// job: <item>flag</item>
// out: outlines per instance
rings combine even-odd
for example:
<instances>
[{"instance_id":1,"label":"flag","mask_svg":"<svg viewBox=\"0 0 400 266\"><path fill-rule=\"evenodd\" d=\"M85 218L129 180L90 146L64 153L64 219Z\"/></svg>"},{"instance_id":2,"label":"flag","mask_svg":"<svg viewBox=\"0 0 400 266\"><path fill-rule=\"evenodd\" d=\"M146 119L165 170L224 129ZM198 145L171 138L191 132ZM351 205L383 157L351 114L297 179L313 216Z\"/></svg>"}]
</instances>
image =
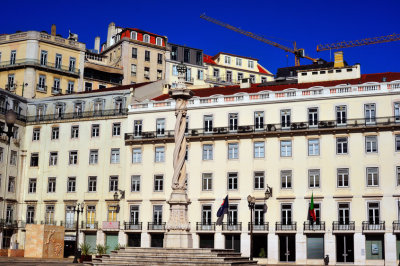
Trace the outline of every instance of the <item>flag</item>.
<instances>
[{"instance_id":1,"label":"flag","mask_svg":"<svg viewBox=\"0 0 400 266\"><path fill-rule=\"evenodd\" d=\"M311 202L309 206L308 219L311 222L315 222L316 220L316 216L314 208L314 205L313 194L312 192Z\"/></svg>"},{"instance_id":2,"label":"flag","mask_svg":"<svg viewBox=\"0 0 400 266\"><path fill-rule=\"evenodd\" d=\"M229 204L228 199L228 194L225 199L224 199L222 204L218 210L217 212L217 216L218 218L216 224L218 225L222 225L223 219L224 219L224 215L228 213Z\"/></svg>"}]
</instances>

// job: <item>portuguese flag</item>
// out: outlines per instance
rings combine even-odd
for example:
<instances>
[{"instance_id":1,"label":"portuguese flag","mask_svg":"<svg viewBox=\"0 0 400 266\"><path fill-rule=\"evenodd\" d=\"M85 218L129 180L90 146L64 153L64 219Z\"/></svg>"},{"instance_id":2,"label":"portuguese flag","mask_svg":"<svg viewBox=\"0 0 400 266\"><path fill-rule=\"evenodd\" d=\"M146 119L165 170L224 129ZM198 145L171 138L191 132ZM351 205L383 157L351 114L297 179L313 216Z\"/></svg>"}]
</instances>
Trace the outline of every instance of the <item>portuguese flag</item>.
<instances>
[{"instance_id":1,"label":"portuguese flag","mask_svg":"<svg viewBox=\"0 0 400 266\"><path fill-rule=\"evenodd\" d=\"M316 220L316 216L314 208L314 205L313 194L312 192L311 202L309 206L308 219L311 222L315 222Z\"/></svg>"}]
</instances>

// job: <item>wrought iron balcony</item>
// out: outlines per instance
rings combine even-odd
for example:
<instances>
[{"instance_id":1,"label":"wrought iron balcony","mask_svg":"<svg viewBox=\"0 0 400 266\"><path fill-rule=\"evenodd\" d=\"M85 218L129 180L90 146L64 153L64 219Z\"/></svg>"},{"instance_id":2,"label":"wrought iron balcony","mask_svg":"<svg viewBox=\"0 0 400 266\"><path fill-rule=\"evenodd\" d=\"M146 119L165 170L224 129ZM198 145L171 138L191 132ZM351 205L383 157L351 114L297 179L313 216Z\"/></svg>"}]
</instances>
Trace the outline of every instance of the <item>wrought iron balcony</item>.
<instances>
[{"instance_id":1,"label":"wrought iron balcony","mask_svg":"<svg viewBox=\"0 0 400 266\"><path fill-rule=\"evenodd\" d=\"M303 225L303 231L325 231L325 222L323 221L315 222L313 223L309 221L305 221Z\"/></svg>"},{"instance_id":2,"label":"wrought iron balcony","mask_svg":"<svg viewBox=\"0 0 400 266\"><path fill-rule=\"evenodd\" d=\"M215 224L216 226L215 222L208 223L196 222L196 230L199 231L215 231Z\"/></svg>"},{"instance_id":3,"label":"wrought iron balcony","mask_svg":"<svg viewBox=\"0 0 400 266\"><path fill-rule=\"evenodd\" d=\"M80 72L80 70L75 67L66 66L64 65L41 61L36 59L17 59L19 60L9 61L4 61L0 63L0 71L11 69L19 68L28 66L46 70L65 74L75 76L79 76Z\"/></svg>"},{"instance_id":4,"label":"wrought iron balcony","mask_svg":"<svg viewBox=\"0 0 400 266\"><path fill-rule=\"evenodd\" d=\"M19 221L18 226L20 228L24 228L27 226L25 225L32 224L37 224L37 221Z\"/></svg>"},{"instance_id":5,"label":"wrought iron balcony","mask_svg":"<svg viewBox=\"0 0 400 266\"><path fill-rule=\"evenodd\" d=\"M385 221L382 221L375 223L368 221L363 221L362 224L362 231L384 231L385 229Z\"/></svg>"},{"instance_id":6,"label":"wrought iron balcony","mask_svg":"<svg viewBox=\"0 0 400 266\"><path fill-rule=\"evenodd\" d=\"M223 223L222 226L222 230L225 231L242 231L242 222L238 222L236 223Z\"/></svg>"},{"instance_id":7,"label":"wrought iron balcony","mask_svg":"<svg viewBox=\"0 0 400 266\"><path fill-rule=\"evenodd\" d=\"M6 228L10 228L10 229L14 228L18 228L18 222L16 220L12 220L2 219L0 221L0 227Z\"/></svg>"},{"instance_id":8,"label":"wrought iron balcony","mask_svg":"<svg viewBox=\"0 0 400 266\"><path fill-rule=\"evenodd\" d=\"M263 223L253 223L253 231L269 231L269 222L265 222ZM248 224L248 229L250 232L250 221Z\"/></svg>"},{"instance_id":9,"label":"wrought iron balcony","mask_svg":"<svg viewBox=\"0 0 400 266\"><path fill-rule=\"evenodd\" d=\"M98 222L96 221L81 221L81 229L98 229Z\"/></svg>"},{"instance_id":10,"label":"wrought iron balcony","mask_svg":"<svg viewBox=\"0 0 400 266\"><path fill-rule=\"evenodd\" d=\"M64 226L65 228L65 230L75 230L76 228L76 221L60 221L60 226Z\"/></svg>"},{"instance_id":11,"label":"wrought iron balcony","mask_svg":"<svg viewBox=\"0 0 400 266\"><path fill-rule=\"evenodd\" d=\"M60 94L62 92L61 88L57 87L52 87L52 94L55 95Z\"/></svg>"},{"instance_id":12,"label":"wrought iron balcony","mask_svg":"<svg viewBox=\"0 0 400 266\"><path fill-rule=\"evenodd\" d=\"M166 223L164 222L156 223L148 222L148 228L146 229L150 230L161 231L165 231L165 227Z\"/></svg>"},{"instance_id":13,"label":"wrought iron balcony","mask_svg":"<svg viewBox=\"0 0 400 266\"><path fill-rule=\"evenodd\" d=\"M280 222L276 222L275 229L277 231L296 231L297 229L297 222L284 223Z\"/></svg>"},{"instance_id":14,"label":"wrought iron balcony","mask_svg":"<svg viewBox=\"0 0 400 266\"><path fill-rule=\"evenodd\" d=\"M196 129L188 129L186 135L189 141L194 141L211 139L248 138L271 137L278 135L283 136L303 135L312 134L319 134L319 135L336 133L361 132L391 131L400 129L400 117L393 117L383 117L371 119L351 119L338 121L334 120L303 122L298 122L283 124L270 124L244 125L232 127L215 127ZM163 142L174 142L174 130L163 130L163 135L156 131L151 131L131 133L126 133L125 138L126 144L145 143L147 142L152 143L158 139Z\"/></svg>"},{"instance_id":15,"label":"wrought iron balcony","mask_svg":"<svg viewBox=\"0 0 400 266\"><path fill-rule=\"evenodd\" d=\"M355 229L355 223L354 221L342 222L338 221L334 221L332 224L332 230L335 231L354 231Z\"/></svg>"},{"instance_id":16,"label":"wrought iron balcony","mask_svg":"<svg viewBox=\"0 0 400 266\"><path fill-rule=\"evenodd\" d=\"M209 83L226 84L239 84L240 82L240 81L232 79L228 79L224 77L220 77L210 76L205 79L206 82Z\"/></svg>"},{"instance_id":17,"label":"wrought iron balcony","mask_svg":"<svg viewBox=\"0 0 400 266\"><path fill-rule=\"evenodd\" d=\"M392 228L393 226L393 232L397 232L396 233L400 232L400 221L396 220L398 221L393 221Z\"/></svg>"},{"instance_id":18,"label":"wrought iron balcony","mask_svg":"<svg viewBox=\"0 0 400 266\"><path fill-rule=\"evenodd\" d=\"M125 222L124 225L124 229L127 230L142 230L142 222Z\"/></svg>"},{"instance_id":19,"label":"wrought iron balcony","mask_svg":"<svg viewBox=\"0 0 400 266\"><path fill-rule=\"evenodd\" d=\"M44 220L46 221L41 221L41 224L50 225L57 225L57 221L51 220Z\"/></svg>"},{"instance_id":20,"label":"wrought iron balcony","mask_svg":"<svg viewBox=\"0 0 400 266\"><path fill-rule=\"evenodd\" d=\"M37 84L36 89L36 90L40 92L47 93L47 87L48 86L44 85Z\"/></svg>"}]
</instances>

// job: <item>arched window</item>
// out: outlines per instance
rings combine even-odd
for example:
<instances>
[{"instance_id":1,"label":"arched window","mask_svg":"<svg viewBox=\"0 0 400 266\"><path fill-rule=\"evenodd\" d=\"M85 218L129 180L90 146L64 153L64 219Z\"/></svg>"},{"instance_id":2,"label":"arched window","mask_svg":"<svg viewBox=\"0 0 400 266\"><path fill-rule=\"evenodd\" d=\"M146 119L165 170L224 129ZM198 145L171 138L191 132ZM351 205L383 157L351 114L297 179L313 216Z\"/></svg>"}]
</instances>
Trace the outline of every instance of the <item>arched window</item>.
<instances>
[{"instance_id":1,"label":"arched window","mask_svg":"<svg viewBox=\"0 0 400 266\"><path fill-rule=\"evenodd\" d=\"M137 40L137 32L135 31L131 31L130 36L131 34L131 39L136 40Z\"/></svg>"},{"instance_id":2,"label":"arched window","mask_svg":"<svg viewBox=\"0 0 400 266\"><path fill-rule=\"evenodd\" d=\"M158 37L156 39L156 45L162 46L162 38Z\"/></svg>"},{"instance_id":3,"label":"arched window","mask_svg":"<svg viewBox=\"0 0 400 266\"><path fill-rule=\"evenodd\" d=\"M147 34L144 35L144 40L143 38L144 42L149 43L150 43L150 36Z\"/></svg>"}]
</instances>

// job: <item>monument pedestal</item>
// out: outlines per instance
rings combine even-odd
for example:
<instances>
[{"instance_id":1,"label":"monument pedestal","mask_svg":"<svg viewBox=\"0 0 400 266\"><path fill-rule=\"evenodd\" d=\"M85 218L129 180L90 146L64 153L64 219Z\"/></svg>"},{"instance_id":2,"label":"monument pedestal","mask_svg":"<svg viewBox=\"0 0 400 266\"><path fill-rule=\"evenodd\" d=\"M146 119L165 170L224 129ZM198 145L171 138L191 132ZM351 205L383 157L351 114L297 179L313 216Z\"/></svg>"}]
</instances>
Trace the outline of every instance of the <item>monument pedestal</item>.
<instances>
[{"instance_id":1,"label":"monument pedestal","mask_svg":"<svg viewBox=\"0 0 400 266\"><path fill-rule=\"evenodd\" d=\"M26 226L25 252L24 256L34 258L63 258L64 252L64 238L65 230L63 226L46 225L28 224Z\"/></svg>"},{"instance_id":2,"label":"monument pedestal","mask_svg":"<svg viewBox=\"0 0 400 266\"><path fill-rule=\"evenodd\" d=\"M187 213L187 209L190 202L187 197L186 190L180 190L176 189L172 191L170 199L168 202L170 206L170 217L168 222L166 226L167 231L164 238L164 247L169 248L193 248L193 243L192 236L190 232L190 225L188 221Z\"/></svg>"}]
</instances>

